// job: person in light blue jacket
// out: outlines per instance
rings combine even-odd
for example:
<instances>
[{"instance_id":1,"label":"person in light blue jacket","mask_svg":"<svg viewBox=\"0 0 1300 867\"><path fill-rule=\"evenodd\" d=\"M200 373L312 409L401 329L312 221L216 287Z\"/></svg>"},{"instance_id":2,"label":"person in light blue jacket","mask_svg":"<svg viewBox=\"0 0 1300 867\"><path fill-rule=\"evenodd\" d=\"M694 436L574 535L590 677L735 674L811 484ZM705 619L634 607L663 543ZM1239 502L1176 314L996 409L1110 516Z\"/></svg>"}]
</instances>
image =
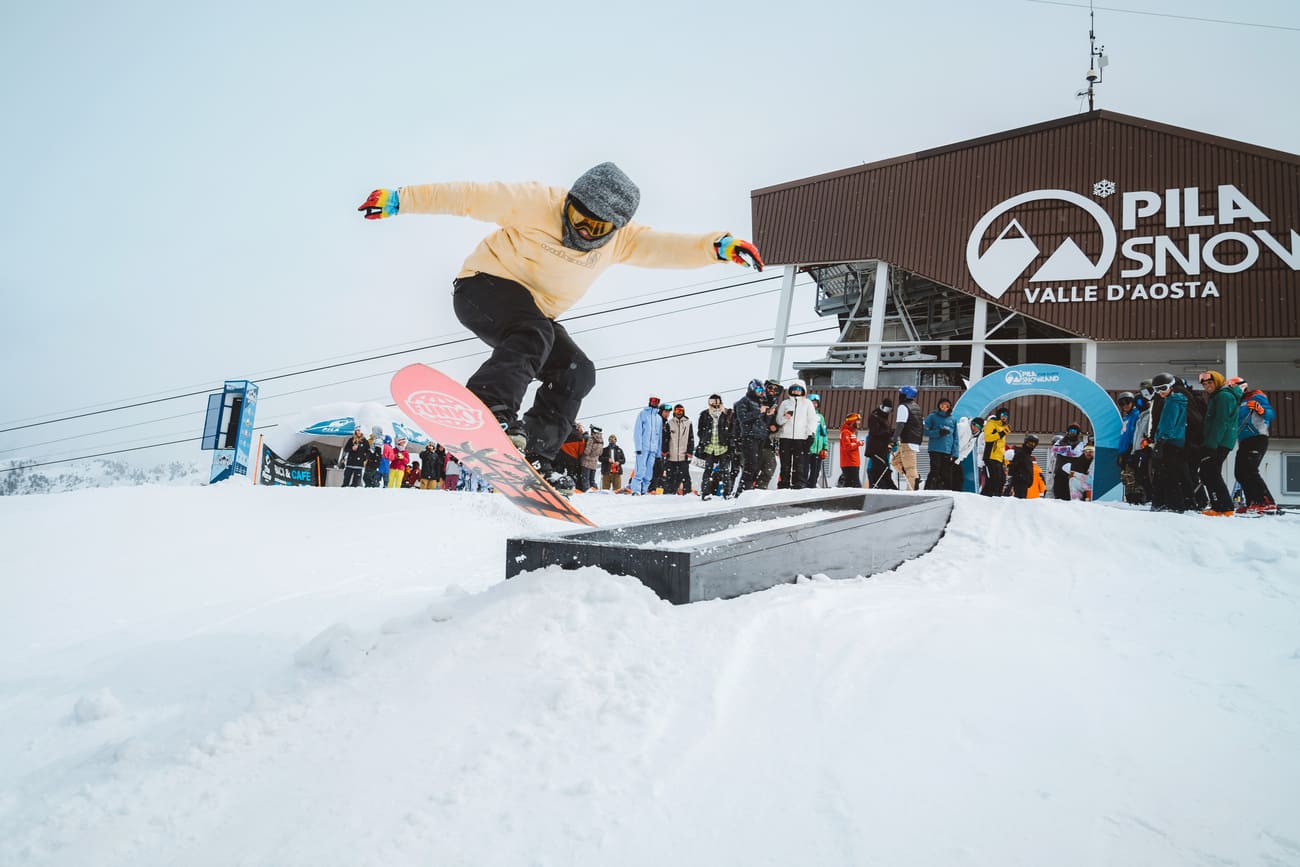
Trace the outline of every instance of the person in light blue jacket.
<instances>
[{"instance_id":1,"label":"person in light blue jacket","mask_svg":"<svg viewBox=\"0 0 1300 867\"><path fill-rule=\"evenodd\" d=\"M1235 478L1241 485L1248 512L1276 513L1277 507L1270 491L1259 472L1259 467L1270 443L1270 425L1275 416L1275 411L1264 392L1251 387L1246 381L1234 377L1227 382L1238 387L1243 391L1237 414L1237 451L1234 468Z\"/></svg>"},{"instance_id":2,"label":"person in light blue jacket","mask_svg":"<svg viewBox=\"0 0 1300 867\"><path fill-rule=\"evenodd\" d=\"M654 473L655 462L661 455L664 423L660 413L660 399L652 395L648 401L648 405L641 410L636 419L634 431L635 466L634 475L629 484L630 492L636 495L648 493Z\"/></svg>"},{"instance_id":3,"label":"person in light blue jacket","mask_svg":"<svg viewBox=\"0 0 1300 867\"><path fill-rule=\"evenodd\" d=\"M930 470L924 487L928 490L960 490L959 468L955 460L959 446L958 421L952 415L952 402L946 397L939 400L937 408L924 418L924 430L928 443Z\"/></svg>"}]
</instances>

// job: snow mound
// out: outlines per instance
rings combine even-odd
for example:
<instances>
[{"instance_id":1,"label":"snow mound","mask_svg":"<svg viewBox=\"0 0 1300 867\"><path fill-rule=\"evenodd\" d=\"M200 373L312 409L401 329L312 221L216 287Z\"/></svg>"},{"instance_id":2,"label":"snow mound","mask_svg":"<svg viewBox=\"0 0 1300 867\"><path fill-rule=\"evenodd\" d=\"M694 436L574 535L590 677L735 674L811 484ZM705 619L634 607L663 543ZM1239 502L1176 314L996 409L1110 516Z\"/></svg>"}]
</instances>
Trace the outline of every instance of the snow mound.
<instances>
[{"instance_id":1,"label":"snow mound","mask_svg":"<svg viewBox=\"0 0 1300 867\"><path fill-rule=\"evenodd\" d=\"M507 537L560 529L487 494L220 486L104 490L0 503L0 519L11 534L0 573L0 862L6 865L445 864L1093 864L1300 863L1300 657L1296 519L1225 520L1075 503L1004 501L956 494L951 526L933 553L870 579L807 578L739 599L671 607L634 580L592 568L539 570L502 582ZM602 525L726 508L723 503L583 494L575 502ZM809 496L804 491L755 494L755 504Z\"/></svg>"}]
</instances>

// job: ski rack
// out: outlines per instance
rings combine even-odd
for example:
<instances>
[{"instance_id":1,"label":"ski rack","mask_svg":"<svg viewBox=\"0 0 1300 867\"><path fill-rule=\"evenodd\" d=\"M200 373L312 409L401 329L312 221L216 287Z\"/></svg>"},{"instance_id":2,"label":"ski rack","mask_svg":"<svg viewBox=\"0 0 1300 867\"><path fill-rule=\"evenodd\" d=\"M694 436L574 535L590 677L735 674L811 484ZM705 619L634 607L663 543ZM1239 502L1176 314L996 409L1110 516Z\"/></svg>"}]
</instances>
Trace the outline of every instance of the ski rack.
<instances>
[{"instance_id":1,"label":"ski rack","mask_svg":"<svg viewBox=\"0 0 1300 867\"><path fill-rule=\"evenodd\" d=\"M661 520L506 540L506 578L552 565L571 570L591 565L615 574L633 576L670 603L678 604L738 596L795 581L799 575L825 575L834 579L866 576L890 570L933 549L945 531L954 504L951 496L861 491L715 512L678 519ZM748 522L754 524L753 532L734 532Z\"/></svg>"}]
</instances>

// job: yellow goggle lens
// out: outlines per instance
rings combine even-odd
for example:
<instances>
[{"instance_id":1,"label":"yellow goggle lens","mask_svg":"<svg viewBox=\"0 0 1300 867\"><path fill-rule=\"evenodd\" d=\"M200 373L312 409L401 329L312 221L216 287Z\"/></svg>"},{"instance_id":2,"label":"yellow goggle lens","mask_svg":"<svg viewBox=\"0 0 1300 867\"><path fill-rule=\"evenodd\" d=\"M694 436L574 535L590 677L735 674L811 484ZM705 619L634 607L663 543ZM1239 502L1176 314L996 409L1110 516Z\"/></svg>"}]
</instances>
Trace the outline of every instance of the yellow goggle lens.
<instances>
[{"instance_id":1,"label":"yellow goggle lens","mask_svg":"<svg viewBox=\"0 0 1300 867\"><path fill-rule=\"evenodd\" d=\"M567 208L567 218L574 229L584 229L594 238L598 238L608 234L614 230L614 223L594 218L584 213L571 202Z\"/></svg>"}]
</instances>

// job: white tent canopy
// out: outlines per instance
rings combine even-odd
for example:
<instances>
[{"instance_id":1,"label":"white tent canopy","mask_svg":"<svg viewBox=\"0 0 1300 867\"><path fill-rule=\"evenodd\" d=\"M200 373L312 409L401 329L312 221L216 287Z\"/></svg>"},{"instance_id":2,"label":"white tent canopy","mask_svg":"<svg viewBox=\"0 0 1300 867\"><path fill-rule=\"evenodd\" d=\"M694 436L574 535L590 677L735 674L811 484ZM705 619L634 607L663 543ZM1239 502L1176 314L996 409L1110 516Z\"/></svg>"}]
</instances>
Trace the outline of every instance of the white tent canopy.
<instances>
[{"instance_id":1,"label":"white tent canopy","mask_svg":"<svg viewBox=\"0 0 1300 867\"><path fill-rule=\"evenodd\" d=\"M316 443L327 458L333 457L358 425L368 436L377 433L380 438L390 435L395 442L404 436L412 449L421 448L429 441L406 416L395 408L372 402L334 402L313 407L298 414L265 433L263 442L284 458L305 445Z\"/></svg>"}]
</instances>

